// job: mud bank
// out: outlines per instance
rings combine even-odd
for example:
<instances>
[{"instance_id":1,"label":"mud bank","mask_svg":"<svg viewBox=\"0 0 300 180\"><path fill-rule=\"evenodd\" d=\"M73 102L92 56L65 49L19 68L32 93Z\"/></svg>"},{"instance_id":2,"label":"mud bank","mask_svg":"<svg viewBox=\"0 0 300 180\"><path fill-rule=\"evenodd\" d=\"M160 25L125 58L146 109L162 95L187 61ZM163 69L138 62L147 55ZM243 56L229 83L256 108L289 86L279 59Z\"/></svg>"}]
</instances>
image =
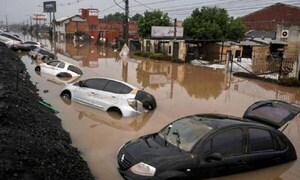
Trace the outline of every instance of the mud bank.
<instances>
[{"instance_id":1,"label":"mud bank","mask_svg":"<svg viewBox=\"0 0 300 180\"><path fill-rule=\"evenodd\" d=\"M81 158L80 153L77 149L71 146L71 140L70 136L62 127L61 120L52 112L40 103L41 98L38 96L36 87L31 83L30 78L23 63L17 55L12 51L0 44L0 179L86 179L94 179L90 172L87 163Z\"/></svg>"}]
</instances>

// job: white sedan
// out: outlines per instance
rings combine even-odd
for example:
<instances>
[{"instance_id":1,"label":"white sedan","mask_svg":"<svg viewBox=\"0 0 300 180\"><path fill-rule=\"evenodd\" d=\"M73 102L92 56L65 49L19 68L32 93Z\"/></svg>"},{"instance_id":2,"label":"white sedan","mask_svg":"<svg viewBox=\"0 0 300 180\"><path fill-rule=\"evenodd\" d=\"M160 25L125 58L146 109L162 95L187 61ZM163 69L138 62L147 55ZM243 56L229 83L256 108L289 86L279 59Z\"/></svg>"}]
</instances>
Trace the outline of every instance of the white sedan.
<instances>
[{"instance_id":1,"label":"white sedan","mask_svg":"<svg viewBox=\"0 0 300 180\"><path fill-rule=\"evenodd\" d=\"M49 74L54 76L63 77L78 77L82 75L83 74L81 70L72 64L63 61L55 60L54 61L50 61L46 63L42 63L40 64L35 67L35 71L38 73L44 73Z\"/></svg>"},{"instance_id":2,"label":"white sedan","mask_svg":"<svg viewBox=\"0 0 300 180\"><path fill-rule=\"evenodd\" d=\"M117 112L124 117L126 117L144 113L156 108L156 101L154 96L136 87L125 82L113 79L102 77L93 78L84 80L71 84L69 84L62 90L60 95L65 99L71 100L106 111L112 111Z\"/></svg>"}]
</instances>

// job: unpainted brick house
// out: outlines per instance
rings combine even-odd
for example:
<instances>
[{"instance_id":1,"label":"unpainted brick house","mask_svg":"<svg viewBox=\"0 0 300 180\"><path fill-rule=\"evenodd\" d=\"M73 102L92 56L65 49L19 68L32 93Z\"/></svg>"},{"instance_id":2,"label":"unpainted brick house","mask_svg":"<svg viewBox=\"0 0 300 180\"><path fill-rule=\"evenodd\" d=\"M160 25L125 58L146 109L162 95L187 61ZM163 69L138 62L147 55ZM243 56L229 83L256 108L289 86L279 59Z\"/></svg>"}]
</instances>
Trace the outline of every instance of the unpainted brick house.
<instances>
[{"instance_id":1,"label":"unpainted brick house","mask_svg":"<svg viewBox=\"0 0 300 180\"><path fill-rule=\"evenodd\" d=\"M255 12L249 14L241 18L244 24L245 24L249 31L264 31L269 34L270 32L275 34L275 39L287 43L284 49L284 58L292 59L296 59L299 55L300 51L300 7L288 5L280 3L275 4L267 7ZM254 37L257 38L267 38L265 37Z\"/></svg>"}]
</instances>

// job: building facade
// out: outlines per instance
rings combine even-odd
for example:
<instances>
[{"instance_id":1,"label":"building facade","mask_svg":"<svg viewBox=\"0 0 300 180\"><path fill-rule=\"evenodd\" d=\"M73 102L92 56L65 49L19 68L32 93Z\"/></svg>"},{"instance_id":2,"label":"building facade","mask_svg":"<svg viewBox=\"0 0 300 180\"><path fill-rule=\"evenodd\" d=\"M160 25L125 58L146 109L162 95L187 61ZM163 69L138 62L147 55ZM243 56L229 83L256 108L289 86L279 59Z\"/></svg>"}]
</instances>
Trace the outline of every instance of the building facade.
<instances>
[{"instance_id":1,"label":"building facade","mask_svg":"<svg viewBox=\"0 0 300 180\"><path fill-rule=\"evenodd\" d=\"M275 4L267 7L255 12L249 14L241 18L243 22L249 30L263 31L268 32L274 33L275 35L274 39L281 41L287 44L283 49L281 48L277 49L284 52L283 57L289 59L297 59L299 55L300 51L300 7L288 5L280 3ZM255 37L258 38L266 38L264 37Z\"/></svg>"},{"instance_id":2,"label":"building facade","mask_svg":"<svg viewBox=\"0 0 300 180\"><path fill-rule=\"evenodd\" d=\"M61 18L56 20L55 25L56 23L56 36L59 42L64 41L68 38L68 37L73 38L74 34L79 31L86 32L88 32L89 31L88 26L88 24L85 18L79 15L73 15L75 16Z\"/></svg>"},{"instance_id":3,"label":"building facade","mask_svg":"<svg viewBox=\"0 0 300 180\"><path fill-rule=\"evenodd\" d=\"M257 30L272 31L276 31L278 25L289 27L290 26L300 26L300 7L288 5L280 3L275 4L267 7L255 12L249 14L242 17L241 18L243 22L246 26L248 30Z\"/></svg>"},{"instance_id":4,"label":"building facade","mask_svg":"<svg viewBox=\"0 0 300 180\"><path fill-rule=\"evenodd\" d=\"M101 19L98 19L99 12L98 9L91 8L85 9L81 8L83 9L79 9L79 14L69 17L65 17L61 18L56 21L56 35L59 41L64 41L67 39L73 39L74 35L85 35L88 40L95 43L101 42L106 44L110 44L114 42L114 41L118 39L122 39L124 30L123 25L123 21L117 21ZM138 26L136 21L129 21L129 38L134 39L138 39Z\"/></svg>"}]
</instances>

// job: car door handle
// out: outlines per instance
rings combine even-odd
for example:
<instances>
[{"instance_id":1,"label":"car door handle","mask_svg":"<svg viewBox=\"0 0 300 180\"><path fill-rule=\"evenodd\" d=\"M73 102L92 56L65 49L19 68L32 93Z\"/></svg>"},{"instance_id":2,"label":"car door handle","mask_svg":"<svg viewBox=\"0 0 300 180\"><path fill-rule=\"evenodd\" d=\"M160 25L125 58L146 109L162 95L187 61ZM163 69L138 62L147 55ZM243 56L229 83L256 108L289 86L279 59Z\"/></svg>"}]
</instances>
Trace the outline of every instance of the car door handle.
<instances>
[{"instance_id":1,"label":"car door handle","mask_svg":"<svg viewBox=\"0 0 300 180\"><path fill-rule=\"evenodd\" d=\"M95 95L95 93L94 92L90 92L91 95Z\"/></svg>"}]
</instances>

